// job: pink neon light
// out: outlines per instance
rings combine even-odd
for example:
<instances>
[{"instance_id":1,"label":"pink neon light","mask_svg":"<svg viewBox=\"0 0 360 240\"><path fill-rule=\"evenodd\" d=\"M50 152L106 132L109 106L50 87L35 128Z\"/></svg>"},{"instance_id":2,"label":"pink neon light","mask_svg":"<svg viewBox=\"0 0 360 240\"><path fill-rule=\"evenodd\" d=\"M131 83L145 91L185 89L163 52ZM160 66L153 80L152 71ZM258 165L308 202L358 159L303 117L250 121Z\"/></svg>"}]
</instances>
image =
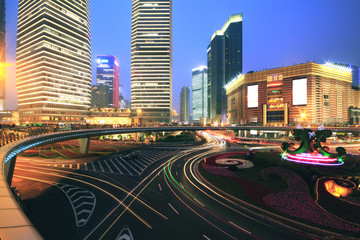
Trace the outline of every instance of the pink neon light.
<instances>
[{"instance_id":1,"label":"pink neon light","mask_svg":"<svg viewBox=\"0 0 360 240\"><path fill-rule=\"evenodd\" d=\"M343 165L343 162L338 162L338 159L336 158L330 158L326 156L324 156L320 154L314 156L309 153L302 153L300 154L295 154L297 155L290 154L286 154L282 157L286 160L298 163L311 164L315 165L330 166L338 166Z\"/></svg>"},{"instance_id":2,"label":"pink neon light","mask_svg":"<svg viewBox=\"0 0 360 240\"><path fill-rule=\"evenodd\" d=\"M326 156L321 155L319 154L314 156L308 153L302 153L300 154L293 155L291 154L287 154L287 158L299 160L303 161L320 162L336 162L339 160L336 158L330 158Z\"/></svg>"},{"instance_id":3,"label":"pink neon light","mask_svg":"<svg viewBox=\"0 0 360 240\"><path fill-rule=\"evenodd\" d=\"M296 160L290 159L285 157L284 159L288 161L299 163L306 164L318 165L323 166L340 166L344 164L342 163L325 163L311 162L307 162Z\"/></svg>"}]
</instances>

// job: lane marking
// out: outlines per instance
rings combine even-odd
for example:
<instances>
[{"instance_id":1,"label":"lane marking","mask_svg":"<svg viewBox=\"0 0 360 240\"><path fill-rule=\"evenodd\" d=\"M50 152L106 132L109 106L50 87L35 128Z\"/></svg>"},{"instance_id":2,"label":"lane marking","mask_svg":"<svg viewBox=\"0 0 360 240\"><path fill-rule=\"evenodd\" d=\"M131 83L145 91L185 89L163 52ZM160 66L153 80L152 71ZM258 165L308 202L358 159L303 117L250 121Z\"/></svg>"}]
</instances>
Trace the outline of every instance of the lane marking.
<instances>
[{"instance_id":1,"label":"lane marking","mask_svg":"<svg viewBox=\"0 0 360 240\"><path fill-rule=\"evenodd\" d=\"M122 163L123 162L120 162L117 158L113 159L118 162L120 166L124 168L129 174L129 175L133 175L131 171L126 168ZM119 158L123 161L124 161L121 157Z\"/></svg>"},{"instance_id":2,"label":"lane marking","mask_svg":"<svg viewBox=\"0 0 360 240\"><path fill-rule=\"evenodd\" d=\"M234 223L230 221L229 222L230 224L243 231L249 234L250 236L252 233L239 226Z\"/></svg>"},{"instance_id":3,"label":"lane marking","mask_svg":"<svg viewBox=\"0 0 360 240\"><path fill-rule=\"evenodd\" d=\"M139 173L132 165L131 167L131 164L124 160L124 164L128 165L129 167L139 175L140 175L140 171Z\"/></svg>"},{"instance_id":4,"label":"lane marking","mask_svg":"<svg viewBox=\"0 0 360 240\"><path fill-rule=\"evenodd\" d=\"M93 162L90 163L93 170L94 171L96 171L95 166Z\"/></svg>"},{"instance_id":5,"label":"lane marking","mask_svg":"<svg viewBox=\"0 0 360 240\"><path fill-rule=\"evenodd\" d=\"M141 158L140 158L136 161L142 162L146 168L149 164L152 164L148 162Z\"/></svg>"},{"instance_id":6,"label":"lane marking","mask_svg":"<svg viewBox=\"0 0 360 240\"><path fill-rule=\"evenodd\" d=\"M124 174L122 172L118 167L113 161L114 160L110 159L108 160L113 164L120 174Z\"/></svg>"},{"instance_id":7,"label":"lane marking","mask_svg":"<svg viewBox=\"0 0 360 240\"><path fill-rule=\"evenodd\" d=\"M146 168L147 166L142 162L138 160L134 160L134 162L136 162L140 165L142 165L142 169Z\"/></svg>"},{"instance_id":8,"label":"lane marking","mask_svg":"<svg viewBox=\"0 0 360 240\"><path fill-rule=\"evenodd\" d=\"M112 173L114 173L110 166L109 165L105 159L104 161L103 161L110 171Z\"/></svg>"},{"instance_id":9,"label":"lane marking","mask_svg":"<svg viewBox=\"0 0 360 240\"><path fill-rule=\"evenodd\" d=\"M176 214L180 214L179 213L169 202L168 204L173 210Z\"/></svg>"},{"instance_id":10,"label":"lane marking","mask_svg":"<svg viewBox=\"0 0 360 240\"><path fill-rule=\"evenodd\" d=\"M103 173L104 172L105 172L103 167L100 161L96 163L98 163L100 167L100 169Z\"/></svg>"},{"instance_id":11,"label":"lane marking","mask_svg":"<svg viewBox=\"0 0 360 240\"><path fill-rule=\"evenodd\" d=\"M71 197L69 194L69 197L72 201L72 199L75 195L84 193L88 193L88 191L86 190L82 190L84 191L78 191L72 194Z\"/></svg>"},{"instance_id":12,"label":"lane marking","mask_svg":"<svg viewBox=\"0 0 360 240\"><path fill-rule=\"evenodd\" d=\"M160 184L159 182L159 186L158 184L160 191L162 191L162 189Z\"/></svg>"},{"instance_id":13,"label":"lane marking","mask_svg":"<svg viewBox=\"0 0 360 240\"><path fill-rule=\"evenodd\" d=\"M86 214L91 213L91 211L86 209L84 209L82 210L78 212L77 211L77 216L78 216L83 213L88 213Z\"/></svg>"},{"instance_id":14,"label":"lane marking","mask_svg":"<svg viewBox=\"0 0 360 240\"><path fill-rule=\"evenodd\" d=\"M74 203L80 200L85 198L86 199L91 199L94 197L90 196L81 196L76 199L72 201Z\"/></svg>"},{"instance_id":15,"label":"lane marking","mask_svg":"<svg viewBox=\"0 0 360 240\"><path fill-rule=\"evenodd\" d=\"M93 206L93 203L91 202L82 202L82 203L76 206L75 209L76 209L84 205L88 205Z\"/></svg>"},{"instance_id":16,"label":"lane marking","mask_svg":"<svg viewBox=\"0 0 360 240\"><path fill-rule=\"evenodd\" d=\"M133 165L142 170L143 170L143 168L137 164L136 164L134 160L131 161L132 165Z\"/></svg>"}]
</instances>

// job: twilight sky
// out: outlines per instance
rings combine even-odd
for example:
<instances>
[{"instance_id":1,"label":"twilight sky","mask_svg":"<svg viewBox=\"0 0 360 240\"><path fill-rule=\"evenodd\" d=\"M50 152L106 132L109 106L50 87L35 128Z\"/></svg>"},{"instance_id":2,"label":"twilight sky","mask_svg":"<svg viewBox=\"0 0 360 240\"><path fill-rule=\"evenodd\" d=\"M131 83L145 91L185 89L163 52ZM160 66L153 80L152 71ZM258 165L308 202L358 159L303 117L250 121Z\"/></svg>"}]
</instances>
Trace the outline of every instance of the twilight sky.
<instances>
[{"instance_id":1,"label":"twilight sky","mask_svg":"<svg viewBox=\"0 0 360 240\"><path fill-rule=\"evenodd\" d=\"M179 114L180 91L183 86L191 86L192 82L191 70L201 65L206 65L206 50L213 33L221 28L231 14L243 12L243 68L245 73L252 70L256 71L301 63L312 60L319 63L329 60L335 62L347 63L360 66L360 0L303 0L299 1L291 0L173 0L173 106ZM95 83L95 61L96 55L114 55L120 60L120 82L125 98L130 99L130 66L131 26L131 0L91 0L92 57L93 69L93 83ZM15 63L16 57L16 40L17 0L6 0L7 38L6 54L8 62ZM8 80L6 89L8 109L17 109L17 101L15 83L15 67L7 67L7 74Z\"/></svg>"}]
</instances>

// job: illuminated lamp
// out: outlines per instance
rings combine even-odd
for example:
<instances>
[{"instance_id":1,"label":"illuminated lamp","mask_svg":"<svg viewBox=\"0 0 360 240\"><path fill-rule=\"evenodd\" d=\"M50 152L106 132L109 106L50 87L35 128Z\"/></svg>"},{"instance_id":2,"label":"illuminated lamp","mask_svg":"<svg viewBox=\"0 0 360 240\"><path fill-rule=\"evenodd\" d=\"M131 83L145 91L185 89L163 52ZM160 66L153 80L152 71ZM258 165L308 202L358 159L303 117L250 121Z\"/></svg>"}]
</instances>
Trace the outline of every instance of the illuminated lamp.
<instances>
[{"instance_id":1,"label":"illuminated lamp","mask_svg":"<svg viewBox=\"0 0 360 240\"><path fill-rule=\"evenodd\" d=\"M271 82L273 83L269 83L268 82L267 87L278 87L283 85L283 83L281 82Z\"/></svg>"},{"instance_id":2,"label":"illuminated lamp","mask_svg":"<svg viewBox=\"0 0 360 240\"><path fill-rule=\"evenodd\" d=\"M336 197L345 197L351 194L356 187L356 185L351 181L343 179L337 178L332 179L334 180L330 180L324 183L326 190L331 194Z\"/></svg>"}]
</instances>

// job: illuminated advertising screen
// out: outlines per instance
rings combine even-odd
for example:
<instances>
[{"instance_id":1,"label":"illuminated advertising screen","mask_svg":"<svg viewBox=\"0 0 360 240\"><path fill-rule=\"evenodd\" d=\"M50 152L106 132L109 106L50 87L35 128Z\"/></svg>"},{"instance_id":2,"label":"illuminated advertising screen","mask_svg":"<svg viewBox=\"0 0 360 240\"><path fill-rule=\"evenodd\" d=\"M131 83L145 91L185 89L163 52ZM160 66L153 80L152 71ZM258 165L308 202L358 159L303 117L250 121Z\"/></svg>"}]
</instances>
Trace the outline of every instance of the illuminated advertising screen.
<instances>
[{"instance_id":1,"label":"illuminated advertising screen","mask_svg":"<svg viewBox=\"0 0 360 240\"><path fill-rule=\"evenodd\" d=\"M247 89L248 97L247 95L248 104L248 108L254 108L258 107L258 85L251 85L253 86L248 86Z\"/></svg>"},{"instance_id":2,"label":"illuminated advertising screen","mask_svg":"<svg viewBox=\"0 0 360 240\"><path fill-rule=\"evenodd\" d=\"M293 91L293 105L307 105L307 79L305 78L303 79L301 79L293 80L293 85L292 83Z\"/></svg>"}]
</instances>

